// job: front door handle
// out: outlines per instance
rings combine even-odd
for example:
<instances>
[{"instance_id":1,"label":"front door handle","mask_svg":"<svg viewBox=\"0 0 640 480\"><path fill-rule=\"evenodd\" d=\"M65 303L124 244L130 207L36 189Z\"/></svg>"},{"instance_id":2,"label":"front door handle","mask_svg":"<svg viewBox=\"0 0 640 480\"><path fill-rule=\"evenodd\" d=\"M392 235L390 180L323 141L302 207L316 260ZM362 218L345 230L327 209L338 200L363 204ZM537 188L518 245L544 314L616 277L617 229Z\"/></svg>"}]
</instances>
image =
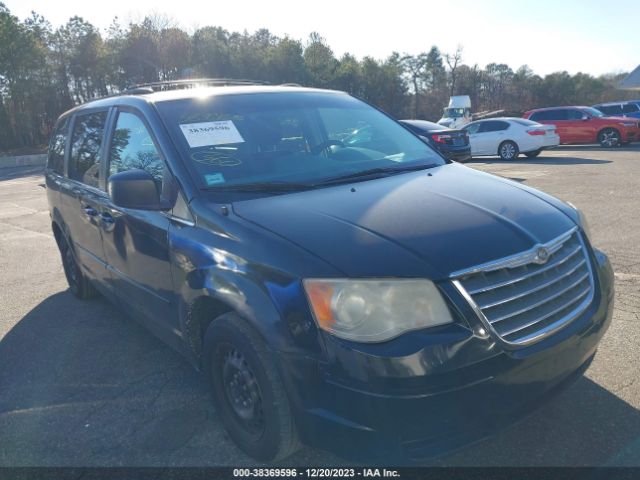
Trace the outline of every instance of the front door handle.
<instances>
[{"instance_id":1,"label":"front door handle","mask_svg":"<svg viewBox=\"0 0 640 480\"><path fill-rule=\"evenodd\" d=\"M90 206L87 205L83 207L83 209L86 215L87 215L90 217L95 217L98 213L96 209Z\"/></svg>"},{"instance_id":2,"label":"front door handle","mask_svg":"<svg viewBox=\"0 0 640 480\"><path fill-rule=\"evenodd\" d=\"M113 217L110 213L106 212L102 212L100 215L101 221L106 225L110 225L114 224L115 221Z\"/></svg>"}]
</instances>

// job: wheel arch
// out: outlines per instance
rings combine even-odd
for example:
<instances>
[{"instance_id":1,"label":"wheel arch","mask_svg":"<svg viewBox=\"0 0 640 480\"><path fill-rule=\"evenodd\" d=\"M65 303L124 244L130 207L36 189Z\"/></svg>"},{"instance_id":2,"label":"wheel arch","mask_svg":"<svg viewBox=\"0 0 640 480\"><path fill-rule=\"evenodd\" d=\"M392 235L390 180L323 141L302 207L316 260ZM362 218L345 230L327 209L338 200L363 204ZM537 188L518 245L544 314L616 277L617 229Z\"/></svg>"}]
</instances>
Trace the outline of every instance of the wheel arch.
<instances>
[{"instance_id":1,"label":"wheel arch","mask_svg":"<svg viewBox=\"0 0 640 480\"><path fill-rule=\"evenodd\" d=\"M244 319L262 338L270 349L281 351L296 350L296 341L292 336L291 327L280 311L282 306L278 302L263 285L241 275L231 275L227 272L221 272L216 269L212 271L200 272L198 276L204 275L210 280L205 280L205 288L194 290L186 283L182 288L181 326L184 340L188 351L188 355L196 367L201 367L205 333L212 322L221 315L232 312Z\"/></svg>"},{"instance_id":2,"label":"wheel arch","mask_svg":"<svg viewBox=\"0 0 640 480\"><path fill-rule=\"evenodd\" d=\"M605 126L598 130L597 134L596 135L596 139L599 143L600 141L600 135L604 132L608 130L612 130L616 132L617 133L619 137L619 141L622 142L622 133L620 129L614 126Z\"/></svg>"},{"instance_id":3,"label":"wheel arch","mask_svg":"<svg viewBox=\"0 0 640 480\"><path fill-rule=\"evenodd\" d=\"M226 313L235 312L234 308L230 305L212 296L204 294L194 298L186 306L186 313L184 321L184 338L189 352L197 366L201 366L203 347L206 332L210 324L218 317Z\"/></svg>"}]
</instances>

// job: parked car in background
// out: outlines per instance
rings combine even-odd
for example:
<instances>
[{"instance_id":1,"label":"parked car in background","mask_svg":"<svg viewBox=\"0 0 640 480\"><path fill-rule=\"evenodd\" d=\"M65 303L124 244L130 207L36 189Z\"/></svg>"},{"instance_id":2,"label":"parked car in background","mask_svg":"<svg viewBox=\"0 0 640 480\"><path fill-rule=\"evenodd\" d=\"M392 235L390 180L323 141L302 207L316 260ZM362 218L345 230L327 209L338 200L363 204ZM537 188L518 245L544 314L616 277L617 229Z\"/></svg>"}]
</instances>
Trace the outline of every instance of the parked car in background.
<instances>
[{"instance_id":1,"label":"parked car in background","mask_svg":"<svg viewBox=\"0 0 640 480\"><path fill-rule=\"evenodd\" d=\"M595 105L592 107L600 111L607 116L627 117L636 118L640 118L640 100L632 100L628 101L624 101L612 102Z\"/></svg>"},{"instance_id":2,"label":"parked car in background","mask_svg":"<svg viewBox=\"0 0 640 480\"><path fill-rule=\"evenodd\" d=\"M459 162L463 162L471 158L471 152L468 134L466 130L461 130L450 129L435 123L422 120L400 120L400 122L412 131L417 134L446 157Z\"/></svg>"},{"instance_id":3,"label":"parked car in background","mask_svg":"<svg viewBox=\"0 0 640 480\"><path fill-rule=\"evenodd\" d=\"M629 118L605 116L602 112L592 107L575 106L573 107L554 107L530 110L524 114L524 118L544 124L555 126L560 137L560 144L585 144L598 143L604 147L614 147L634 141L640 140L640 128L638 120Z\"/></svg>"},{"instance_id":4,"label":"parked car in background","mask_svg":"<svg viewBox=\"0 0 640 480\"><path fill-rule=\"evenodd\" d=\"M559 143L559 138L554 127L544 125L528 120L519 118L503 117L472 122L464 127L469 136L472 157L481 156L493 156L498 155L503 160L513 160L521 153L531 158L538 156L545 149L556 147Z\"/></svg>"}]
</instances>

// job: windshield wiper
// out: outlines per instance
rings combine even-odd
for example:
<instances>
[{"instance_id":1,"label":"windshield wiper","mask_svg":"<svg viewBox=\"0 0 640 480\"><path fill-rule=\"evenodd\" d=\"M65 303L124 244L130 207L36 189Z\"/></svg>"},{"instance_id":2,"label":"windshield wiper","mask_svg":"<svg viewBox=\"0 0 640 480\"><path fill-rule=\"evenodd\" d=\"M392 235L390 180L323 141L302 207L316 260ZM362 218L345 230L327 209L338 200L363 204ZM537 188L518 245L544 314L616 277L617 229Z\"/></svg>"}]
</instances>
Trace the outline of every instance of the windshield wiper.
<instances>
[{"instance_id":1,"label":"windshield wiper","mask_svg":"<svg viewBox=\"0 0 640 480\"><path fill-rule=\"evenodd\" d=\"M326 185L342 183L357 179L372 177L383 176L406 172L422 170L432 168L438 166L437 164L421 164L419 165L414 165L398 167L378 167L335 177L313 184L316 185Z\"/></svg>"},{"instance_id":2,"label":"windshield wiper","mask_svg":"<svg viewBox=\"0 0 640 480\"><path fill-rule=\"evenodd\" d=\"M226 192L230 191L251 192L258 192L262 191L267 192L283 192L298 191L313 188L313 185L309 184L285 182L255 182L255 183L220 185L203 187L202 190L209 191L222 191Z\"/></svg>"},{"instance_id":3,"label":"windshield wiper","mask_svg":"<svg viewBox=\"0 0 640 480\"><path fill-rule=\"evenodd\" d=\"M398 167L379 167L330 178L316 183L271 182L260 182L241 184L203 186L201 190L227 192L231 191L248 192L289 192L313 189L319 187L348 182L357 179L389 175L406 172L415 171L431 168L439 165L435 164L423 164Z\"/></svg>"}]
</instances>

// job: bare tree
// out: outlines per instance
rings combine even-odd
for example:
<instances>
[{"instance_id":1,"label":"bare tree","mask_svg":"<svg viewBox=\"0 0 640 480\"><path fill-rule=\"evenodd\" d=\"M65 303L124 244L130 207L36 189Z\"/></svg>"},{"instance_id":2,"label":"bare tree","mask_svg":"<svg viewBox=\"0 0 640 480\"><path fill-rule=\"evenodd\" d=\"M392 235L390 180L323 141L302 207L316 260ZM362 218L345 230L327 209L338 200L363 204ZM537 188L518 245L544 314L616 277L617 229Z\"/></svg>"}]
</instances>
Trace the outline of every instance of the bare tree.
<instances>
[{"instance_id":1,"label":"bare tree","mask_svg":"<svg viewBox=\"0 0 640 480\"><path fill-rule=\"evenodd\" d=\"M409 76L413 86L414 100L414 118L418 118L419 106L418 104L420 92L423 80L425 76L425 71L429 62L429 58L426 53L422 53L416 56L404 55L401 59L401 64L404 70Z\"/></svg>"},{"instance_id":2,"label":"bare tree","mask_svg":"<svg viewBox=\"0 0 640 480\"><path fill-rule=\"evenodd\" d=\"M460 45L458 45L454 54L445 54L445 60L450 69L451 85L450 91L450 95L453 96L454 94L457 78L457 70L459 65L461 64L463 47Z\"/></svg>"}]
</instances>

